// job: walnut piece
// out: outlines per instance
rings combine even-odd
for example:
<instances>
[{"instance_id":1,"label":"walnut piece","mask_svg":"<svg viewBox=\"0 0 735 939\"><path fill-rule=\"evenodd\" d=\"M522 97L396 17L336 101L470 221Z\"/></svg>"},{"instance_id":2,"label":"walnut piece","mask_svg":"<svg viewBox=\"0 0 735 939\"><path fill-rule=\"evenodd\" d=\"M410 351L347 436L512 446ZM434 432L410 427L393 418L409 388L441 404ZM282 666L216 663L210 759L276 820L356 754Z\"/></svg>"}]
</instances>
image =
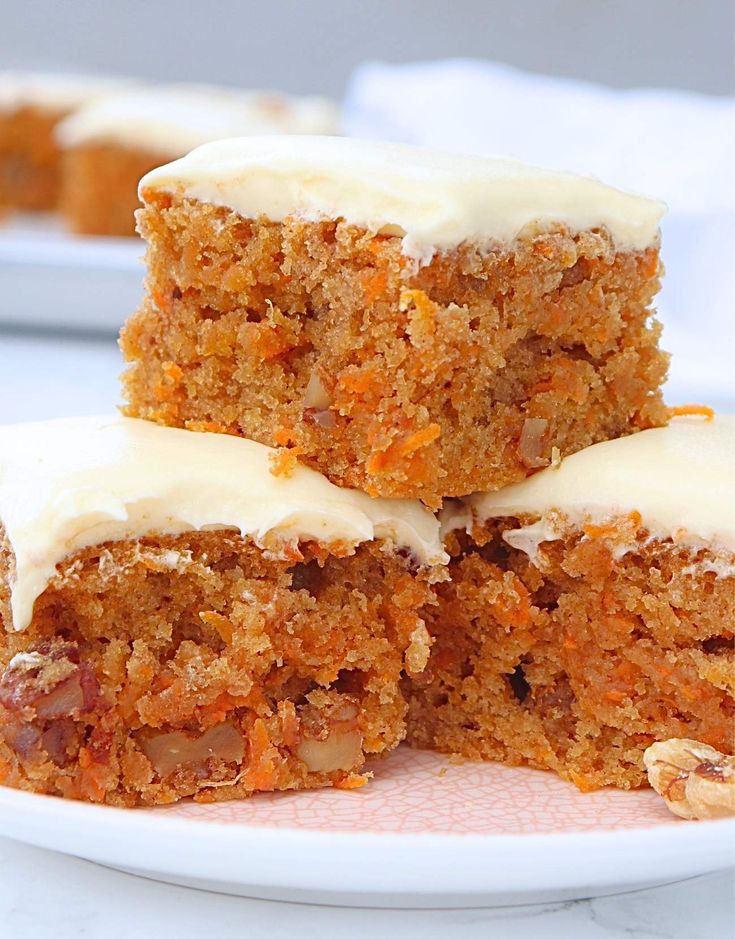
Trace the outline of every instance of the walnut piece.
<instances>
[{"instance_id":1,"label":"walnut piece","mask_svg":"<svg viewBox=\"0 0 735 939\"><path fill-rule=\"evenodd\" d=\"M0 705L12 712L22 712L31 718L34 714L41 719L52 719L88 713L103 706L99 682L92 667L87 663L80 660L80 651L76 644L57 640L41 642L28 651L15 655L0 676Z\"/></svg>"},{"instance_id":2,"label":"walnut piece","mask_svg":"<svg viewBox=\"0 0 735 939\"><path fill-rule=\"evenodd\" d=\"M675 814L686 819L709 819L735 815L735 757L728 756L701 742L684 738L673 738L666 741L653 743L643 754L650 784L664 799L669 809Z\"/></svg>"},{"instance_id":3,"label":"walnut piece","mask_svg":"<svg viewBox=\"0 0 735 939\"><path fill-rule=\"evenodd\" d=\"M332 403L332 399L329 393L324 386L316 370L311 373L311 374L305 390L304 400L303 405L304 409L311 409L317 411L326 411Z\"/></svg>"},{"instance_id":4,"label":"walnut piece","mask_svg":"<svg viewBox=\"0 0 735 939\"><path fill-rule=\"evenodd\" d=\"M212 757L228 763L241 763L244 758L245 746L242 734L231 723L225 722L214 726L198 736L181 731L160 733L140 740L141 747L159 777L163 779L180 766L186 764L202 764Z\"/></svg>"},{"instance_id":5,"label":"walnut piece","mask_svg":"<svg viewBox=\"0 0 735 939\"><path fill-rule=\"evenodd\" d=\"M518 443L517 452L522 463L529 469L539 468L548 465L549 459L544 455L546 448L546 438L549 428L549 420L542 418L526 418L524 422Z\"/></svg>"},{"instance_id":6,"label":"walnut piece","mask_svg":"<svg viewBox=\"0 0 735 939\"><path fill-rule=\"evenodd\" d=\"M307 767L310 772L319 773L327 773L340 770L347 771L354 768L360 759L362 748L362 736L358 730L347 731L339 729L334 729L323 739L305 737L300 743L296 751L296 755Z\"/></svg>"}]
</instances>

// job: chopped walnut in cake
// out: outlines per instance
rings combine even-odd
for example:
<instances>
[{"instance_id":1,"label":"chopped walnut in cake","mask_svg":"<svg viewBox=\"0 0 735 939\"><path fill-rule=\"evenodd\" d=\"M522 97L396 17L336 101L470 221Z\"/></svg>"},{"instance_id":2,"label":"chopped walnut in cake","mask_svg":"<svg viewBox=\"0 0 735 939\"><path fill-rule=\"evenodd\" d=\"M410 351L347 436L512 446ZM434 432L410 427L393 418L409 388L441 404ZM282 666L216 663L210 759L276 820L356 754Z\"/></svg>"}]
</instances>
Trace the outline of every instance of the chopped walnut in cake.
<instances>
[{"instance_id":1,"label":"chopped walnut in cake","mask_svg":"<svg viewBox=\"0 0 735 939\"><path fill-rule=\"evenodd\" d=\"M664 799L669 809L675 814L686 819L708 819L735 815L735 757L726 755L707 745L694 740L673 738L668 740L654 743L643 754L650 784Z\"/></svg>"}]
</instances>

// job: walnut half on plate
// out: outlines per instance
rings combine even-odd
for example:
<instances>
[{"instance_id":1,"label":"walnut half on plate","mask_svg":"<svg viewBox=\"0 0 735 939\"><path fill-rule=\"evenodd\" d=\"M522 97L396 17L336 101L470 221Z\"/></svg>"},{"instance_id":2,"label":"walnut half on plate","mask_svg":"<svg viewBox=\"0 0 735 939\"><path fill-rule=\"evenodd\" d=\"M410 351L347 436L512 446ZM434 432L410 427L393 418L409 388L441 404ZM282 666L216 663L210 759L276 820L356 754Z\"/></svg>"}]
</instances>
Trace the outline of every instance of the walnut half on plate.
<instances>
[{"instance_id":1,"label":"walnut half on plate","mask_svg":"<svg viewBox=\"0 0 735 939\"><path fill-rule=\"evenodd\" d=\"M643 754L650 784L664 799L669 809L675 814L686 819L709 819L735 815L735 757L726 755L703 743L685 738L675 738L654 743Z\"/></svg>"}]
</instances>

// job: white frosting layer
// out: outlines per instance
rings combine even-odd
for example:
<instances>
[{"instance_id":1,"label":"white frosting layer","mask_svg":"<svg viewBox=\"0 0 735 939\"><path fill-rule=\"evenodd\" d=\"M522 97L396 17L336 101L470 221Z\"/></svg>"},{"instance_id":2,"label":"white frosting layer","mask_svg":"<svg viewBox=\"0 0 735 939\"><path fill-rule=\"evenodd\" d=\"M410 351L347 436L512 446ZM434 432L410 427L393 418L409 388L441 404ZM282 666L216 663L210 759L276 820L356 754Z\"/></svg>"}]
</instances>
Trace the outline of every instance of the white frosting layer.
<instances>
[{"instance_id":1,"label":"white frosting layer","mask_svg":"<svg viewBox=\"0 0 735 939\"><path fill-rule=\"evenodd\" d=\"M110 416L93 418L75 418L0 427L0 518L15 554L16 574L10 597L14 628L20 630L29 625L35 600L44 591L59 562L79 549L112 540L133 539L148 533L176 534L192 530L233 528L261 543L268 534L284 540L315 540L327 544L339 541L354 545L377 538L408 549L425 565L445 562L436 519L416 501L373 499L363 493L336 487L318 472L299 466L287 478L270 473L271 448L238 437L168 428L141 420Z\"/></svg>"},{"instance_id":2,"label":"white frosting layer","mask_svg":"<svg viewBox=\"0 0 735 939\"><path fill-rule=\"evenodd\" d=\"M69 147L87 143L111 143L158 153L171 160L205 143L223 138L255 134L321 134L338 132L338 117L335 105L326 99L314 97L291 97L275 93L238 91L212 87L180 85L155 88L94 103L70 116L57 128L57 138L63 146Z\"/></svg>"},{"instance_id":3,"label":"white frosting layer","mask_svg":"<svg viewBox=\"0 0 735 939\"><path fill-rule=\"evenodd\" d=\"M0 111L9 111L28 105L53 111L66 112L113 93L118 93L134 87L135 83L131 80L79 75L15 72L0 72Z\"/></svg>"},{"instance_id":4,"label":"white frosting layer","mask_svg":"<svg viewBox=\"0 0 735 939\"><path fill-rule=\"evenodd\" d=\"M182 159L154 170L142 179L139 190L155 189L180 193L199 200L229 207L245 217L266 216L277 221L294 215L309 219L340 218L373 231L403 232L405 254L427 261L436 250L452 248L464 241L487 243L512 241L527 226L560 223L576 231L600 227L608 229L620 249L639 250L656 243L664 206L660 202L616 190L595 179L541 169L510 159L461 156L411 146L335 137L256 137L218 141L197 149Z\"/></svg>"},{"instance_id":5,"label":"white frosting layer","mask_svg":"<svg viewBox=\"0 0 735 939\"><path fill-rule=\"evenodd\" d=\"M478 522L489 518L531 516L534 523L507 534L506 541L532 555L533 546L557 536L558 524L548 513L558 514L574 526L597 523L638 511L643 525L654 538L672 538L680 544L707 545L735 553L735 417L717 417L712 422L698 417L674 418L668 427L647 430L631 436L594 445L562 460L558 466L547 468L524 481L496 492L472 496L467 500Z\"/></svg>"}]
</instances>

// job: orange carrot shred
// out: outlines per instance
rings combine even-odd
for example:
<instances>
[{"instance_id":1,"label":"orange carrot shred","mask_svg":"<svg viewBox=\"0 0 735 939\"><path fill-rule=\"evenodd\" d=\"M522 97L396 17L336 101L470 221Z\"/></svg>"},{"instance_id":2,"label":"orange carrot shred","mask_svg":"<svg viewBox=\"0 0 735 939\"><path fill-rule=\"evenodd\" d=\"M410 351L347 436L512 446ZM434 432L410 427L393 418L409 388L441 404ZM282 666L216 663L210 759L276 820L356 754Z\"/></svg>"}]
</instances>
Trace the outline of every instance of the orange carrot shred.
<instances>
[{"instance_id":1,"label":"orange carrot shred","mask_svg":"<svg viewBox=\"0 0 735 939\"><path fill-rule=\"evenodd\" d=\"M433 423L395 442L387 450L372 454L368 462L367 467L369 473L376 473L412 454L417 450L431 443L441 435L441 428L439 424Z\"/></svg>"},{"instance_id":2,"label":"orange carrot shred","mask_svg":"<svg viewBox=\"0 0 735 939\"><path fill-rule=\"evenodd\" d=\"M351 774L343 779L335 782L333 787L342 790L350 790L360 788L368 782L368 777L355 774Z\"/></svg>"},{"instance_id":3,"label":"orange carrot shred","mask_svg":"<svg viewBox=\"0 0 735 939\"><path fill-rule=\"evenodd\" d=\"M270 471L272 475L277 476L289 477L293 474L298 462L298 457L302 452L302 448L298 447L293 447L288 449L284 448L279 449L270 455Z\"/></svg>"},{"instance_id":4,"label":"orange carrot shred","mask_svg":"<svg viewBox=\"0 0 735 939\"><path fill-rule=\"evenodd\" d=\"M668 414L670 418L680 416L700 416L705 417L708 422L713 421L715 414L714 410L710 406L695 404L690 404L686 405L674 406L668 408Z\"/></svg>"}]
</instances>

